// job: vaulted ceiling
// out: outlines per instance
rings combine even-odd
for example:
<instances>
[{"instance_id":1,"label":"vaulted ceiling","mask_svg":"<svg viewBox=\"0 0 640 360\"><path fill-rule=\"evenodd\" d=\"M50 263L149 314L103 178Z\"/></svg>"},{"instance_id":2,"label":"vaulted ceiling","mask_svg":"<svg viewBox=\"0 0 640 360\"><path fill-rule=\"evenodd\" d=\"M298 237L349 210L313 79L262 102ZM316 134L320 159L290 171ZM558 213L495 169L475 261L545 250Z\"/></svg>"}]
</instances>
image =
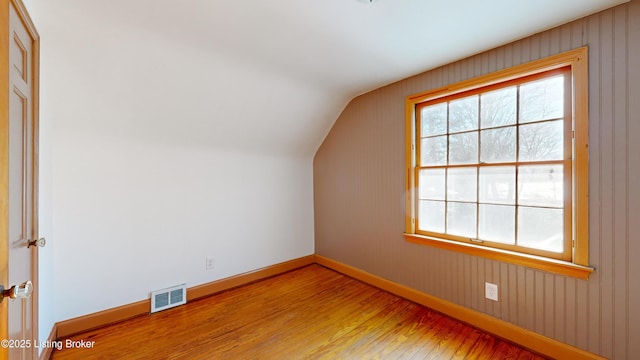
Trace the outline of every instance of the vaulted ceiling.
<instances>
[{"instance_id":1,"label":"vaulted ceiling","mask_svg":"<svg viewBox=\"0 0 640 360\"><path fill-rule=\"evenodd\" d=\"M169 114L183 115L174 133L190 141L255 151L283 153L312 156L339 114L353 97L389 83L498 46L624 2L620 0L447 0L318 0L51 0L38 5L57 13L62 24L48 24L49 28L63 28L70 19L78 19L75 25L84 24L80 32L114 32L101 39L92 36L97 45L115 39L103 56L113 55L115 63L121 57L148 57L137 71L148 82L150 103L158 103L158 109L148 106L146 112L156 126L171 128ZM137 40L143 51L128 47L115 54L119 40L125 41ZM164 49L184 49L184 55L163 53ZM95 29L105 23L115 24L111 30ZM146 121L134 115L129 121ZM153 90L165 86L167 91Z\"/></svg>"}]
</instances>

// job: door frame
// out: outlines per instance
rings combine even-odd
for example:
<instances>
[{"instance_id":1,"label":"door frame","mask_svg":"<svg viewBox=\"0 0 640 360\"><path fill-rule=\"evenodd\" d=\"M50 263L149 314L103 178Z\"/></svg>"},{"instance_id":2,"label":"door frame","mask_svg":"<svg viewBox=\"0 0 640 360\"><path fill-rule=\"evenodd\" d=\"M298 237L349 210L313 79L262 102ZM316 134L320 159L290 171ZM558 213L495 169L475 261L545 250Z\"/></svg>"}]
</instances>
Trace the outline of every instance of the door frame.
<instances>
[{"instance_id":1,"label":"door frame","mask_svg":"<svg viewBox=\"0 0 640 360\"><path fill-rule=\"evenodd\" d=\"M40 37L26 8L21 0L0 0L0 49L4 50L0 54L0 194L0 284L6 287L13 285L8 283L8 236L9 206L8 202L9 194L9 136L9 73L10 62L9 53L10 39L9 16L11 5L16 10L32 39L32 69L33 74L32 93L33 129L33 214L33 227L30 232L34 238L38 239L38 196L39 142L39 101ZM25 339L33 341L37 340L39 332L38 323L38 254L39 248L35 247L32 251L32 280L34 284L33 301L33 332L35 339ZM2 315L0 321L0 339L8 339L8 301L3 301L0 305L0 311ZM8 358L8 349L0 348L0 359ZM32 347L34 358L38 358L37 348Z\"/></svg>"}]
</instances>

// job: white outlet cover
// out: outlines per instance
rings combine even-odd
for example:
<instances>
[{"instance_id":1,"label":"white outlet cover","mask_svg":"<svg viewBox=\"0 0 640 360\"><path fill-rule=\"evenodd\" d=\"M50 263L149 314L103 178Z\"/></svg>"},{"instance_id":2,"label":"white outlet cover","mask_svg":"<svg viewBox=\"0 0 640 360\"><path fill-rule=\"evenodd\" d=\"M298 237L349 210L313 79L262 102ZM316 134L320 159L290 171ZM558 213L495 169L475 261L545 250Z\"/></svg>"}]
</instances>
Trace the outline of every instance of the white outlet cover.
<instances>
[{"instance_id":1,"label":"white outlet cover","mask_svg":"<svg viewBox=\"0 0 640 360\"><path fill-rule=\"evenodd\" d=\"M486 298L494 301L498 301L498 285L496 284L486 282L485 285L485 296Z\"/></svg>"}]
</instances>

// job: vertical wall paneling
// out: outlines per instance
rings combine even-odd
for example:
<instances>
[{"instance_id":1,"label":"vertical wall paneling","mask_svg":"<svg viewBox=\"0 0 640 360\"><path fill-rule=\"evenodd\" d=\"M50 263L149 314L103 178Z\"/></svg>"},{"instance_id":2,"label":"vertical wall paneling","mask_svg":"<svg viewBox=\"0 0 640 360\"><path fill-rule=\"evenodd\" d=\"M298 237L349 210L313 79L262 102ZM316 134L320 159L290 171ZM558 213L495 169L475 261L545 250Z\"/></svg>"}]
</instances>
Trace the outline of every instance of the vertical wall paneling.
<instances>
[{"instance_id":1,"label":"vertical wall paneling","mask_svg":"<svg viewBox=\"0 0 640 360\"><path fill-rule=\"evenodd\" d=\"M602 148L600 149L601 181L601 215L600 219L601 227L601 239L608 236L612 241L601 241L601 261L608 259L615 261L613 257L613 249L615 244L614 229L614 190L612 184L613 180L614 164L613 109L613 59L615 55L613 51L613 12L609 11L601 14L601 30L600 73L600 100L601 108L600 115L601 131L600 135ZM601 266L601 284L600 303L603 309L613 309L613 288L614 282L613 263L609 266ZM599 313L601 334L613 334L613 318L610 313L605 317L603 313ZM606 341L600 336L601 351L605 354L611 354L611 341Z\"/></svg>"},{"instance_id":2,"label":"vertical wall paneling","mask_svg":"<svg viewBox=\"0 0 640 360\"><path fill-rule=\"evenodd\" d=\"M527 297L526 288L525 269L521 267L513 266L515 270L515 275L510 275L510 280L513 284L510 289L516 294L514 295L509 295L515 308L515 312L511 313L514 318L512 320L516 325L527 328L528 317L527 308Z\"/></svg>"},{"instance_id":3,"label":"vertical wall paneling","mask_svg":"<svg viewBox=\"0 0 640 360\"><path fill-rule=\"evenodd\" d=\"M496 274L498 278L499 289L502 289L499 293L499 297L500 301L494 304L498 307L498 317L502 319L505 318L513 318L510 314L510 304L512 301L510 294L510 288L508 274L508 264L495 261L495 265L497 265L493 268L497 270Z\"/></svg>"},{"instance_id":4,"label":"vertical wall paneling","mask_svg":"<svg viewBox=\"0 0 640 360\"><path fill-rule=\"evenodd\" d=\"M316 154L314 161L314 185L316 253L469 308L485 313L571 345L613 359L628 359L640 354L640 309L640 283L637 279L640 268L640 187L636 185L640 175L640 75L640 0L632 0L625 4L381 88L356 98L346 107ZM404 162L404 101L407 96L576 48L589 46L589 206L590 264L596 269L586 281L407 242L403 239L405 175ZM484 282L499 284L500 301L496 303L484 298Z\"/></svg>"},{"instance_id":5,"label":"vertical wall paneling","mask_svg":"<svg viewBox=\"0 0 640 360\"><path fill-rule=\"evenodd\" d=\"M500 263L495 261L490 261L493 282L499 285L499 289L503 289L499 293L499 298L503 292L507 293L507 282L501 276ZM502 318L506 315L506 311L504 311L504 305L509 303L505 296L502 295L503 301L495 302L491 301L493 309L493 313L495 317Z\"/></svg>"},{"instance_id":6,"label":"vertical wall paneling","mask_svg":"<svg viewBox=\"0 0 640 360\"><path fill-rule=\"evenodd\" d=\"M586 349L588 344L589 314L588 300L589 298L588 286L586 281L577 281L576 299L577 297L576 306L572 308L575 318L575 337L572 342L572 338L567 339L567 343L574 344L580 348ZM571 309L571 303L567 303L567 308Z\"/></svg>"},{"instance_id":7,"label":"vertical wall paneling","mask_svg":"<svg viewBox=\"0 0 640 360\"><path fill-rule=\"evenodd\" d=\"M555 294L554 279L556 276L550 273L543 273L542 285L544 293L544 301L542 319L543 317L543 333L547 334L548 337L556 338L555 335L557 327L562 326L562 323L556 323L555 318L556 318L555 307Z\"/></svg>"},{"instance_id":8,"label":"vertical wall paneling","mask_svg":"<svg viewBox=\"0 0 640 360\"><path fill-rule=\"evenodd\" d=\"M613 87L614 157L613 187L614 191L614 266L613 307L614 311L613 322L614 339L613 358L621 358L627 353L629 337L627 325L628 299L626 283L628 278L628 242L624 240L629 238L627 231L628 212L627 199L628 187L627 166L628 120L627 105L628 99L627 90L628 86L627 81L628 36L627 31L628 24L627 7L618 7L613 12L614 21L613 38L614 61L613 68Z\"/></svg>"},{"instance_id":9,"label":"vertical wall paneling","mask_svg":"<svg viewBox=\"0 0 640 360\"><path fill-rule=\"evenodd\" d=\"M515 324L524 327L526 319L526 299L524 295L525 288L524 287L524 272L521 271L522 268L514 265L509 265L509 269L507 279L509 288L508 291L509 311L508 316L503 319L512 319L511 321Z\"/></svg>"},{"instance_id":10,"label":"vertical wall paneling","mask_svg":"<svg viewBox=\"0 0 640 360\"><path fill-rule=\"evenodd\" d=\"M544 278L544 274L539 271L534 271L534 290L533 295L535 308L534 309L535 313L534 314L534 331L547 334L544 332L545 314L545 297Z\"/></svg>"},{"instance_id":11,"label":"vertical wall paneling","mask_svg":"<svg viewBox=\"0 0 640 360\"><path fill-rule=\"evenodd\" d=\"M637 280L640 273L640 261L636 258L640 251L640 243L639 239L640 229L640 202L636 200L640 197L640 187L637 186L637 182L640 177L640 158L636 155L640 154L640 143L637 139L640 134L640 103L638 99L640 91L640 42L637 35L640 31L640 22L638 18L640 11L640 4L637 0L629 4L628 23L628 32L629 36L628 45L627 80L627 116L629 117L627 133L627 147L627 153L631 155L627 157L628 176L627 189L629 199L635 199L628 202L627 222L629 239L635 239L629 242L627 251L630 261L628 265L628 274L626 286L628 291L627 308L627 335L630 339L633 334L640 334L640 306L640 281ZM627 354L640 354L640 341L628 339L629 346Z\"/></svg>"},{"instance_id":12,"label":"vertical wall paneling","mask_svg":"<svg viewBox=\"0 0 640 360\"><path fill-rule=\"evenodd\" d=\"M491 281L490 277L486 273L486 266L487 260L478 258L477 265L478 270L476 276L471 280L479 284L478 292L472 295L480 298L479 305L479 310L485 312L489 313L489 309L487 309L487 301L484 297L484 282ZM443 276L443 274L439 272L438 276Z\"/></svg>"},{"instance_id":13,"label":"vertical wall paneling","mask_svg":"<svg viewBox=\"0 0 640 360\"><path fill-rule=\"evenodd\" d=\"M601 141L603 137L603 123L595 119L602 119L602 90L601 60L603 48L602 29L602 18L605 14L598 14L587 19L587 33L590 47L589 64L589 94L590 134L589 141L590 151L589 168L590 174L589 178L590 194L590 239L601 239L603 232L601 211L602 213L602 179L603 169L601 165L603 155ZM578 317L579 331L576 341L576 345L586 349L588 344L592 352L599 353L601 336L600 319L600 290L598 285L602 278L603 270L599 269L591 275L589 284L582 285L583 295L589 300L584 309L580 308L585 317ZM590 262L595 265L601 264L603 248L603 242L590 240ZM593 149L601 149L597 152Z\"/></svg>"},{"instance_id":14,"label":"vertical wall paneling","mask_svg":"<svg viewBox=\"0 0 640 360\"><path fill-rule=\"evenodd\" d=\"M554 303L554 310L555 316L560 316L564 315L566 319L570 318L566 308L567 300L565 294L565 289L570 288L565 284L566 277L558 277L554 277L555 285L554 292L555 296ZM557 325L555 334L555 338L561 341L566 342L566 332L567 324L568 323L564 322Z\"/></svg>"},{"instance_id":15,"label":"vertical wall paneling","mask_svg":"<svg viewBox=\"0 0 640 360\"><path fill-rule=\"evenodd\" d=\"M527 321L524 327L536 331L535 325L536 315L537 317L535 304L540 302L536 302L535 276L535 271L531 269L525 269L525 276L526 280L525 284L526 288L526 292L522 294L525 298L527 317Z\"/></svg>"},{"instance_id":16,"label":"vertical wall paneling","mask_svg":"<svg viewBox=\"0 0 640 360\"><path fill-rule=\"evenodd\" d=\"M576 314L577 306L570 306L567 304L577 304L577 298L576 279L567 278L566 281L564 289L563 288L565 298L563 302L561 302L562 307L562 311L565 315L566 320L565 327L565 337L562 341L569 343L575 343L576 333Z\"/></svg>"}]
</instances>

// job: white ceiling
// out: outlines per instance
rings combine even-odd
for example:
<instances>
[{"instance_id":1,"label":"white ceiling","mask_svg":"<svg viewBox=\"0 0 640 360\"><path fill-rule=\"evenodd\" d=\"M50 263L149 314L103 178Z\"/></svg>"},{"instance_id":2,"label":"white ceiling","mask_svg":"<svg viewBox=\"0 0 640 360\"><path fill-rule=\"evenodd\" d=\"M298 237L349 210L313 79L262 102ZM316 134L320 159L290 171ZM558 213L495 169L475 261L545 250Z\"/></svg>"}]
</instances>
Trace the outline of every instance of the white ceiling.
<instances>
[{"instance_id":1,"label":"white ceiling","mask_svg":"<svg viewBox=\"0 0 640 360\"><path fill-rule=\"evenodd\" d=\"M198 96L211 107L187 118L185 134L190 140L231 145L243 142L243 147L259 151L293 153L312 156L345 105L355 96L392 82L527 36L624 2L623 0L380 0L370 4L359 0L109 0L52 0L59 11L61 4L101 21L110 21L198 51L202 59L194 60L193 66L211 63L211 68L203 70L210 84L206 97Z\"/></svg>"}]
</instances>

